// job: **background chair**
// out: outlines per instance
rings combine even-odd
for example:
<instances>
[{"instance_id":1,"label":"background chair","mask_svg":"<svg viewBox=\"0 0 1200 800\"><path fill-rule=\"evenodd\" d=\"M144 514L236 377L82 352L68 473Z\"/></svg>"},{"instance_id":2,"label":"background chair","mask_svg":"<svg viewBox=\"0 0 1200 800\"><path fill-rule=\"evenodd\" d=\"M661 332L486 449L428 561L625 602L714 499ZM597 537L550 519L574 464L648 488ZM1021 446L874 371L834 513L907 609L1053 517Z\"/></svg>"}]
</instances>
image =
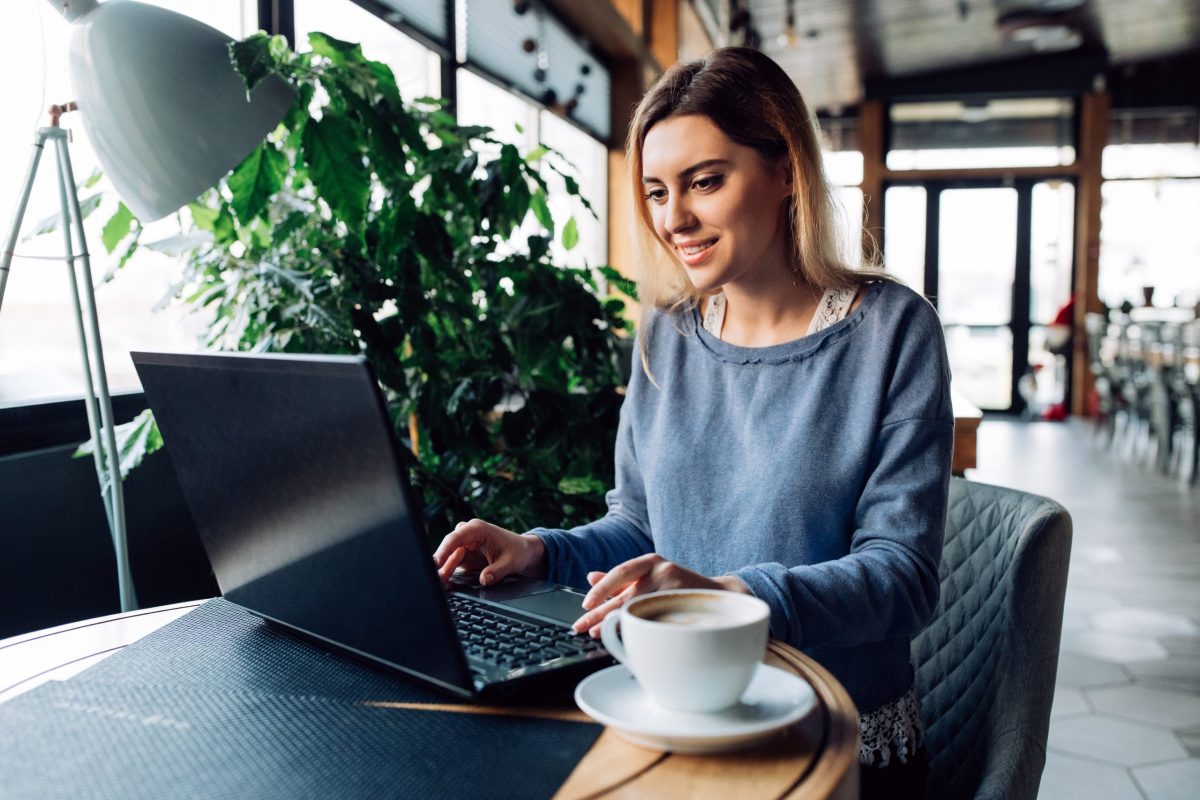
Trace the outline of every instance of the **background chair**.
<instances>
[{"instance_id":1,"label":"background chair","mask_svg":"<svg viewBox=\"0 0 1200 800\"><path fill-rule=\"evenodd\" d=\"M1072 530L1070 517L1062 506L1038 495L952 478L945 544L941 568L941 597L933 622L913 641L917 683L927 730L926 747L929 759L928 797L1035 799L1043 767L1056 672Z\"/></svg>"}]
</instances>

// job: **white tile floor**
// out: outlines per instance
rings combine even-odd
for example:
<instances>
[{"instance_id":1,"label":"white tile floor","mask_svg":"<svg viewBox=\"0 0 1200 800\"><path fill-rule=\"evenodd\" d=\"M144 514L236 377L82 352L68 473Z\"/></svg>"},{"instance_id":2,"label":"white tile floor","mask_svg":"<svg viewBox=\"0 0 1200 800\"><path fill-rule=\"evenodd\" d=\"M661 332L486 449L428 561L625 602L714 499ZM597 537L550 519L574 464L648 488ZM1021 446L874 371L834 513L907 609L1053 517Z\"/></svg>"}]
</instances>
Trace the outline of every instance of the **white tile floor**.
<instances>
[{"instance_id":1,"label":"white tile floor","mask_svg":"<svg viewBox=\"0 0 1200 800\"><path fill-rule=\"evenodd\" d=\"M1073 514L1074 538L1054 707L1040 797L1050 800L1163 800L1200 797L1200 489L1190 489L1134 460L1128 447L1107 448L1086 423L1032 423L987 419L979 426L978 465L967 477L1045 495L1062 503Z\"/></svg>"}]
</instances>

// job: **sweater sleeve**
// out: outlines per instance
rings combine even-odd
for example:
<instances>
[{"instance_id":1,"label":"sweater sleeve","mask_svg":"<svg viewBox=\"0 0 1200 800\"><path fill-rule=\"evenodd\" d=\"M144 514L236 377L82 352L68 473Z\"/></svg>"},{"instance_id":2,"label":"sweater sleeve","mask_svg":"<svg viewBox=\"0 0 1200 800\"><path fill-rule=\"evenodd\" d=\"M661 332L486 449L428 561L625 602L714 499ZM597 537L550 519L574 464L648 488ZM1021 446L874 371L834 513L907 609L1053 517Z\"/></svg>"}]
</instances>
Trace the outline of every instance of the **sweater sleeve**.
<instances>
[{"instance_id":1,"label":"sweater sleeve","mask_svg":"<svg viewBox=\"0 0 1200 800\"><path fill-rule=\"evenodd\" d=\"M549 580L582 589L587 589L586 573L593 570L606 571L627 560L653 551L644 485L638 463L632 430L633 395L640 390L645 375L635 367L620 415L615 453L615 487L606 494L608 512L602 519L568 530L540 528L529 531L540 537L546 548Z\"/></svg>"},{"instance_id":2,"label":"sweater sleeve","mask_svg":"<svg viewBox=\"0 0 1200 800\"><path fill-rule=\"evenodd\" d=\"M915 634L930 620L939 596L939 567L947 507L953 427L945 344L935 312L930 308L922 312L905 336L894 362L880 425L875 435L865 481L855 508L848 555L822 563L799 566L760 562L732 572L772 608L771 634L803 649L829 645L845 646Z\"/></svg>"}]
</instances>

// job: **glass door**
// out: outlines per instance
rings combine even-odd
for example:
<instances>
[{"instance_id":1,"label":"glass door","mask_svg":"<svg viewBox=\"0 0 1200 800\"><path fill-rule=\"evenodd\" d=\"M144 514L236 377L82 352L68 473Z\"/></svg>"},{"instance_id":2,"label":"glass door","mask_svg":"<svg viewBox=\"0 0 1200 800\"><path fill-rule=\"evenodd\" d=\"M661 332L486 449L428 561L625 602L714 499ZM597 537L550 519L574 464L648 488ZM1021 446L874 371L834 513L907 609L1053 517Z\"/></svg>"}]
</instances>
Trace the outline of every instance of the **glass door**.
<instances>
[{"instance_id":1,"label":"glass door","mask_svg":"<svg viewBox=\"0 0 1200 800\"><path fill-rule=\"evenodd\" d=\"M939 195L937 238L937 291L935 296L943 324L955 389L981 409L1006 410L1013 407L1013 374L1014 356L1013 299L1016 271L1018 193L1012 187L943 189Z\"/></svg>"},{"instance_id":2,"label":"glass door","mask_svg":"<svg viewBox=\"0 0 1200 800\"><path fill-rule=\"evenodd\" d=\"M1073 251L1074 185L1067 181L1028 178L1009 182L932 181L888 186L884 199L884 248L886 268L929 298L942 317L955 390L984 410L1041 413L1056 403L1066 403L1069 384L1067 347L1058 319L1070 296Z\"/></svg>"}]
</instances>

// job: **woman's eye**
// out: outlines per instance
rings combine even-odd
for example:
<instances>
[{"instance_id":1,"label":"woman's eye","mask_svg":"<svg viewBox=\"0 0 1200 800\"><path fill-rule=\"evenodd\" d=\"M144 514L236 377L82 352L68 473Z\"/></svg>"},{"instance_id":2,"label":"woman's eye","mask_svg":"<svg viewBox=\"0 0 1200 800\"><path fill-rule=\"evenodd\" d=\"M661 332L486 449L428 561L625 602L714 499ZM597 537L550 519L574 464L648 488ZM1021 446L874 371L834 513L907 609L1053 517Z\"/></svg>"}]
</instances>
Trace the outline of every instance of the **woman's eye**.
<instances>
[{"instance_id":1,"label":"woman's eye","mask_svg":"<svg viewBox=\"0 0 1200 800\"><path fill-rule=\"evenodd\" d=\"M658 188L649 190L645 195L646 199L659 203L664 202L666 195L665 189Z\"/></svg>"},{"instance_id":2,"label":"woman's eye","mask_svg":"<svg viewBox=\"0 0 1200 800\"><path fill-rule=\"evenodd\" d=\"M701 191L715 188L720 185L723 176L717 175L712 176L706 176L695 179L692 184L693 188Z\"/></svg>"}]
</instances>

